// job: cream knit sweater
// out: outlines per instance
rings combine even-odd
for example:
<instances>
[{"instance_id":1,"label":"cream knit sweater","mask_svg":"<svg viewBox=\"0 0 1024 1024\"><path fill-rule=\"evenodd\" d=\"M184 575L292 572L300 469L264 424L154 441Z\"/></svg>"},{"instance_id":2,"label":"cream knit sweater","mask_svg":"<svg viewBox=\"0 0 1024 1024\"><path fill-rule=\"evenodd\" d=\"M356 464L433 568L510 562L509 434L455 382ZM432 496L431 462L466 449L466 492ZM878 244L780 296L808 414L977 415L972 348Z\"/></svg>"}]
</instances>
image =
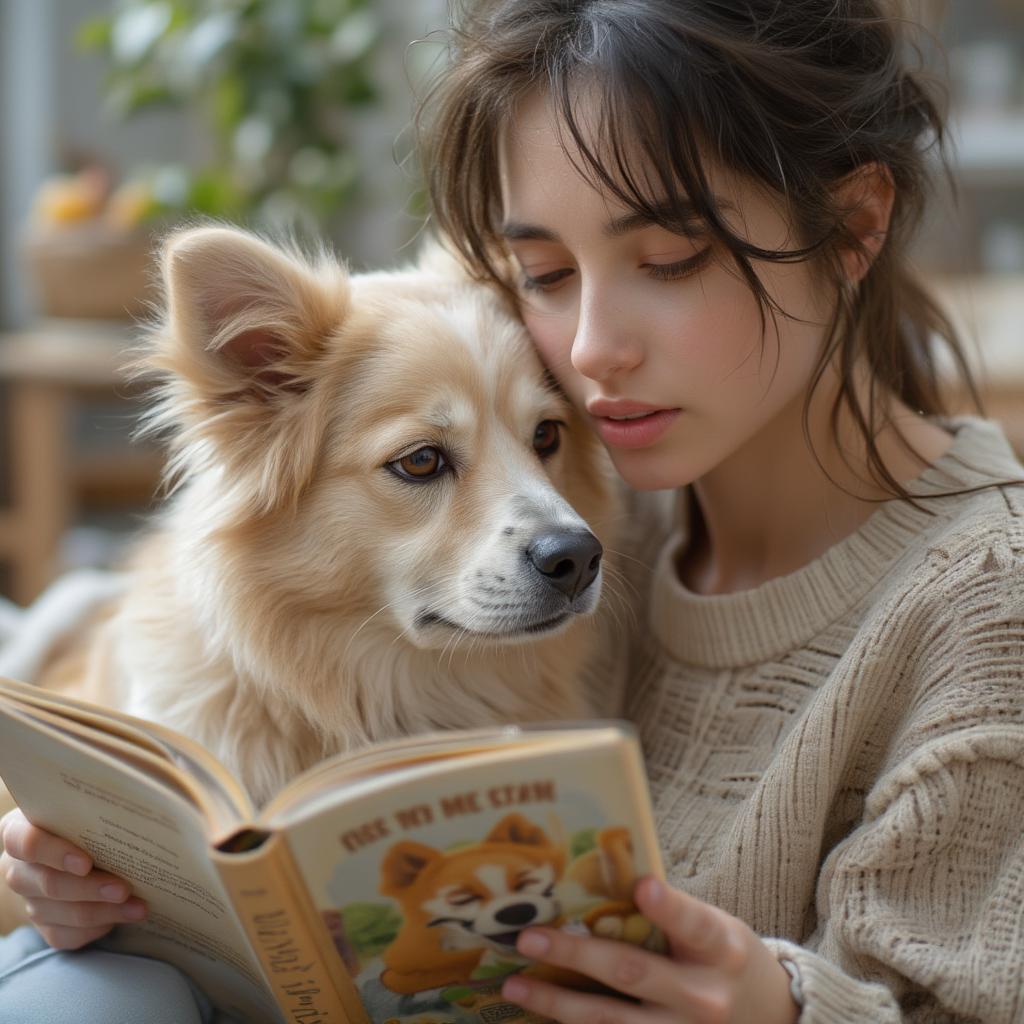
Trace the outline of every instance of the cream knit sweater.
<instances>
[{"instance_id":1,"label":"cream knit sweater","mask_svg":"<svg viewBox=\"0 0 1024 1024\"><path fill-rule=\"evenodd\" d=\"M929 501L933 516L895 500L879 506L863 526L810 565L751 590L723 596L699 596L685 589L674 570L675 556L687 541L683 513L674 513L670 537L650 523L641 528L653 573L648 578L649 609L631 660L623 707L641 733L669 881L744 920L776 952L799 965L805 1002L800 1024L851 1022L1024 1022L1024 485ZM1002 432L992 422L966 417L942 421L955 435L951 448L910 487L922 495L1024 476Z\"/></svg>"}]
</instances>

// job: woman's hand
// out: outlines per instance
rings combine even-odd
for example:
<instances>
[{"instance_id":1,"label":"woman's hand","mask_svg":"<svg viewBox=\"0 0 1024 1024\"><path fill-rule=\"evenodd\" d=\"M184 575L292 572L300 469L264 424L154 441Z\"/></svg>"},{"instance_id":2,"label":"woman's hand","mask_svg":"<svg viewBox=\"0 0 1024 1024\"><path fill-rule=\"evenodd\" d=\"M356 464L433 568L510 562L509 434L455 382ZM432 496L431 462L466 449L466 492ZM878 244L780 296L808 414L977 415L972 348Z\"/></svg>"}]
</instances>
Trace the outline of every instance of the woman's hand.
<instances>
[{"instance_id":1,"label":"woman's hand","mask_svg":"<svg viewBox=\"0 0 1024 1024\"><path fill-rule=\"evenodd\" d=\"M59 949L76 949L106 934L118 923L140 921L147 909L141 900L132 897L129 884L110 874L93 868L89 855L66 841L32 825L16 808L0 818L0 874L11 890L23 897L28 917L49 945Z\"/></svg>"},{"instance_id":2,"label":"woman's hand","mask_svg":"<svg viewBox=\"0 0 1024 1024\"><path fill-rule=\"evenodd\" d=\"M528 929L519 936L517 951L538 961L577 971L641 1001L637 1004L610 996L574 991L517 974L505 981L502 994L510 1001L566 1024L789 1024L796 1024L800 1013L790 993L790 977L772 953L744 922L713 906L647 877L637 884L635 896L639 910L666 935L670 952L663 956L616 941L578 936L552 929Z\"/></svg>"}]
</instances>

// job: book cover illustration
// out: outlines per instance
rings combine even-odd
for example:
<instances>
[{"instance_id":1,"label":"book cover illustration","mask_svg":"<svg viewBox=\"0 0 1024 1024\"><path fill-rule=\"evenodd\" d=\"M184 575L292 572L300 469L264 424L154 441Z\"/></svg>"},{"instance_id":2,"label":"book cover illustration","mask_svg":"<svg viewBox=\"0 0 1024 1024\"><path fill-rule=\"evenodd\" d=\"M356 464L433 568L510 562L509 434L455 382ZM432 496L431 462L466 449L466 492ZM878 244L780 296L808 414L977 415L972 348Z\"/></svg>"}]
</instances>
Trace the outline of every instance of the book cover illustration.
<instances>
[{"instance_id":1,"label":"book cover illustration","mask_svg":"<svg viewBox=\"0 0 1024 1024\"><path fill-rule=\"evenodd\" d=\"M398 807L338 836L342 853L325 875L319 910L338 951L354 981L369 1018L375 1024L468 1024L542 1019L504 1000L499 990L506 975L520 971L574 987L598 987L588 979L524 958L515 951L519 932L534 924L625 940L652 949L664 949L664 938L637 912L631 898L634 882L651 866L638 860L630 816L614 816L591 791L549 778L515 786L495 786L449 795L427 796L417 804Z\"/></svg>"}]
</instances>

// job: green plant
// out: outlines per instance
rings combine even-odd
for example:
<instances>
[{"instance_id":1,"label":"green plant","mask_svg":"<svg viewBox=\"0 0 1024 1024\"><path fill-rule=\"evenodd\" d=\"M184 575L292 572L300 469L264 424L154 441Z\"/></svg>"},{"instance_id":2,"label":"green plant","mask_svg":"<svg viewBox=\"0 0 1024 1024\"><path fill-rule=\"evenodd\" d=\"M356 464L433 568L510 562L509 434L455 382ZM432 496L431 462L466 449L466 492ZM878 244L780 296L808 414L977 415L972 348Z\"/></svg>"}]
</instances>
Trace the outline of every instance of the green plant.
<instances>
[{"instance_id":1,"label":"green plant","mask_svg":"<svg viewBox=\"0 0 1024 1024\"><path fill-rule=\"evenodd\" d=\"M78 30L80 47L104 54L109 63L106 85L107 100L119 117L133 118L156 107L175 106L200 113L208 128L214 155L204 167L192 168L176 164L150 168L144 173L152 199L149 214L193 212L275 226L324 228L357 197L361 171L351 145L350 124L353 113L376 102L371 63L383 27L369 0L120 0L110 15L87 21Z\"/></svg>"},{"instance_id":2,"label":"green plant","mask_svg":"<svg viewBox=\"0 0 1024 1024\"><path fill-rule=\"evenodd\" d=\"M345 933L360 957L367 958L377 955L395 940L402 923L401 915L389 904L365 902L353 902L344 907L342 911Z\"/></svg>"}]
</instances>

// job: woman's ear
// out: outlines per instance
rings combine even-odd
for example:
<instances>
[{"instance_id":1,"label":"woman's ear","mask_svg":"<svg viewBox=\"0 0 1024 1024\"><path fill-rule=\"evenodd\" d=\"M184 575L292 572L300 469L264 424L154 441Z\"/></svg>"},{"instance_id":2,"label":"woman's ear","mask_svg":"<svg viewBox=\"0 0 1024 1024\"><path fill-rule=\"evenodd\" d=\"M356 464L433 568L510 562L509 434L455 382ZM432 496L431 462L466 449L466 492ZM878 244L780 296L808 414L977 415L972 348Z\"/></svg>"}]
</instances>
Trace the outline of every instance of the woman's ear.
<instances>
[{"instance_id":1,"label":"woman's ear","mask_svg":"<svg viewBox=\"0 0 1024 1024\"><path fill-rule=\"evenodd\" d=\"M879 162L871 162L860 166L843 179L837 189L836 196L841 209L846 211L845 225L855 244L844 248L840 255L847 280L852 285L857 284L867 273L884 244L888 232L895 195L895 188L890 168Z\"/></svg>"}]
</instances>

